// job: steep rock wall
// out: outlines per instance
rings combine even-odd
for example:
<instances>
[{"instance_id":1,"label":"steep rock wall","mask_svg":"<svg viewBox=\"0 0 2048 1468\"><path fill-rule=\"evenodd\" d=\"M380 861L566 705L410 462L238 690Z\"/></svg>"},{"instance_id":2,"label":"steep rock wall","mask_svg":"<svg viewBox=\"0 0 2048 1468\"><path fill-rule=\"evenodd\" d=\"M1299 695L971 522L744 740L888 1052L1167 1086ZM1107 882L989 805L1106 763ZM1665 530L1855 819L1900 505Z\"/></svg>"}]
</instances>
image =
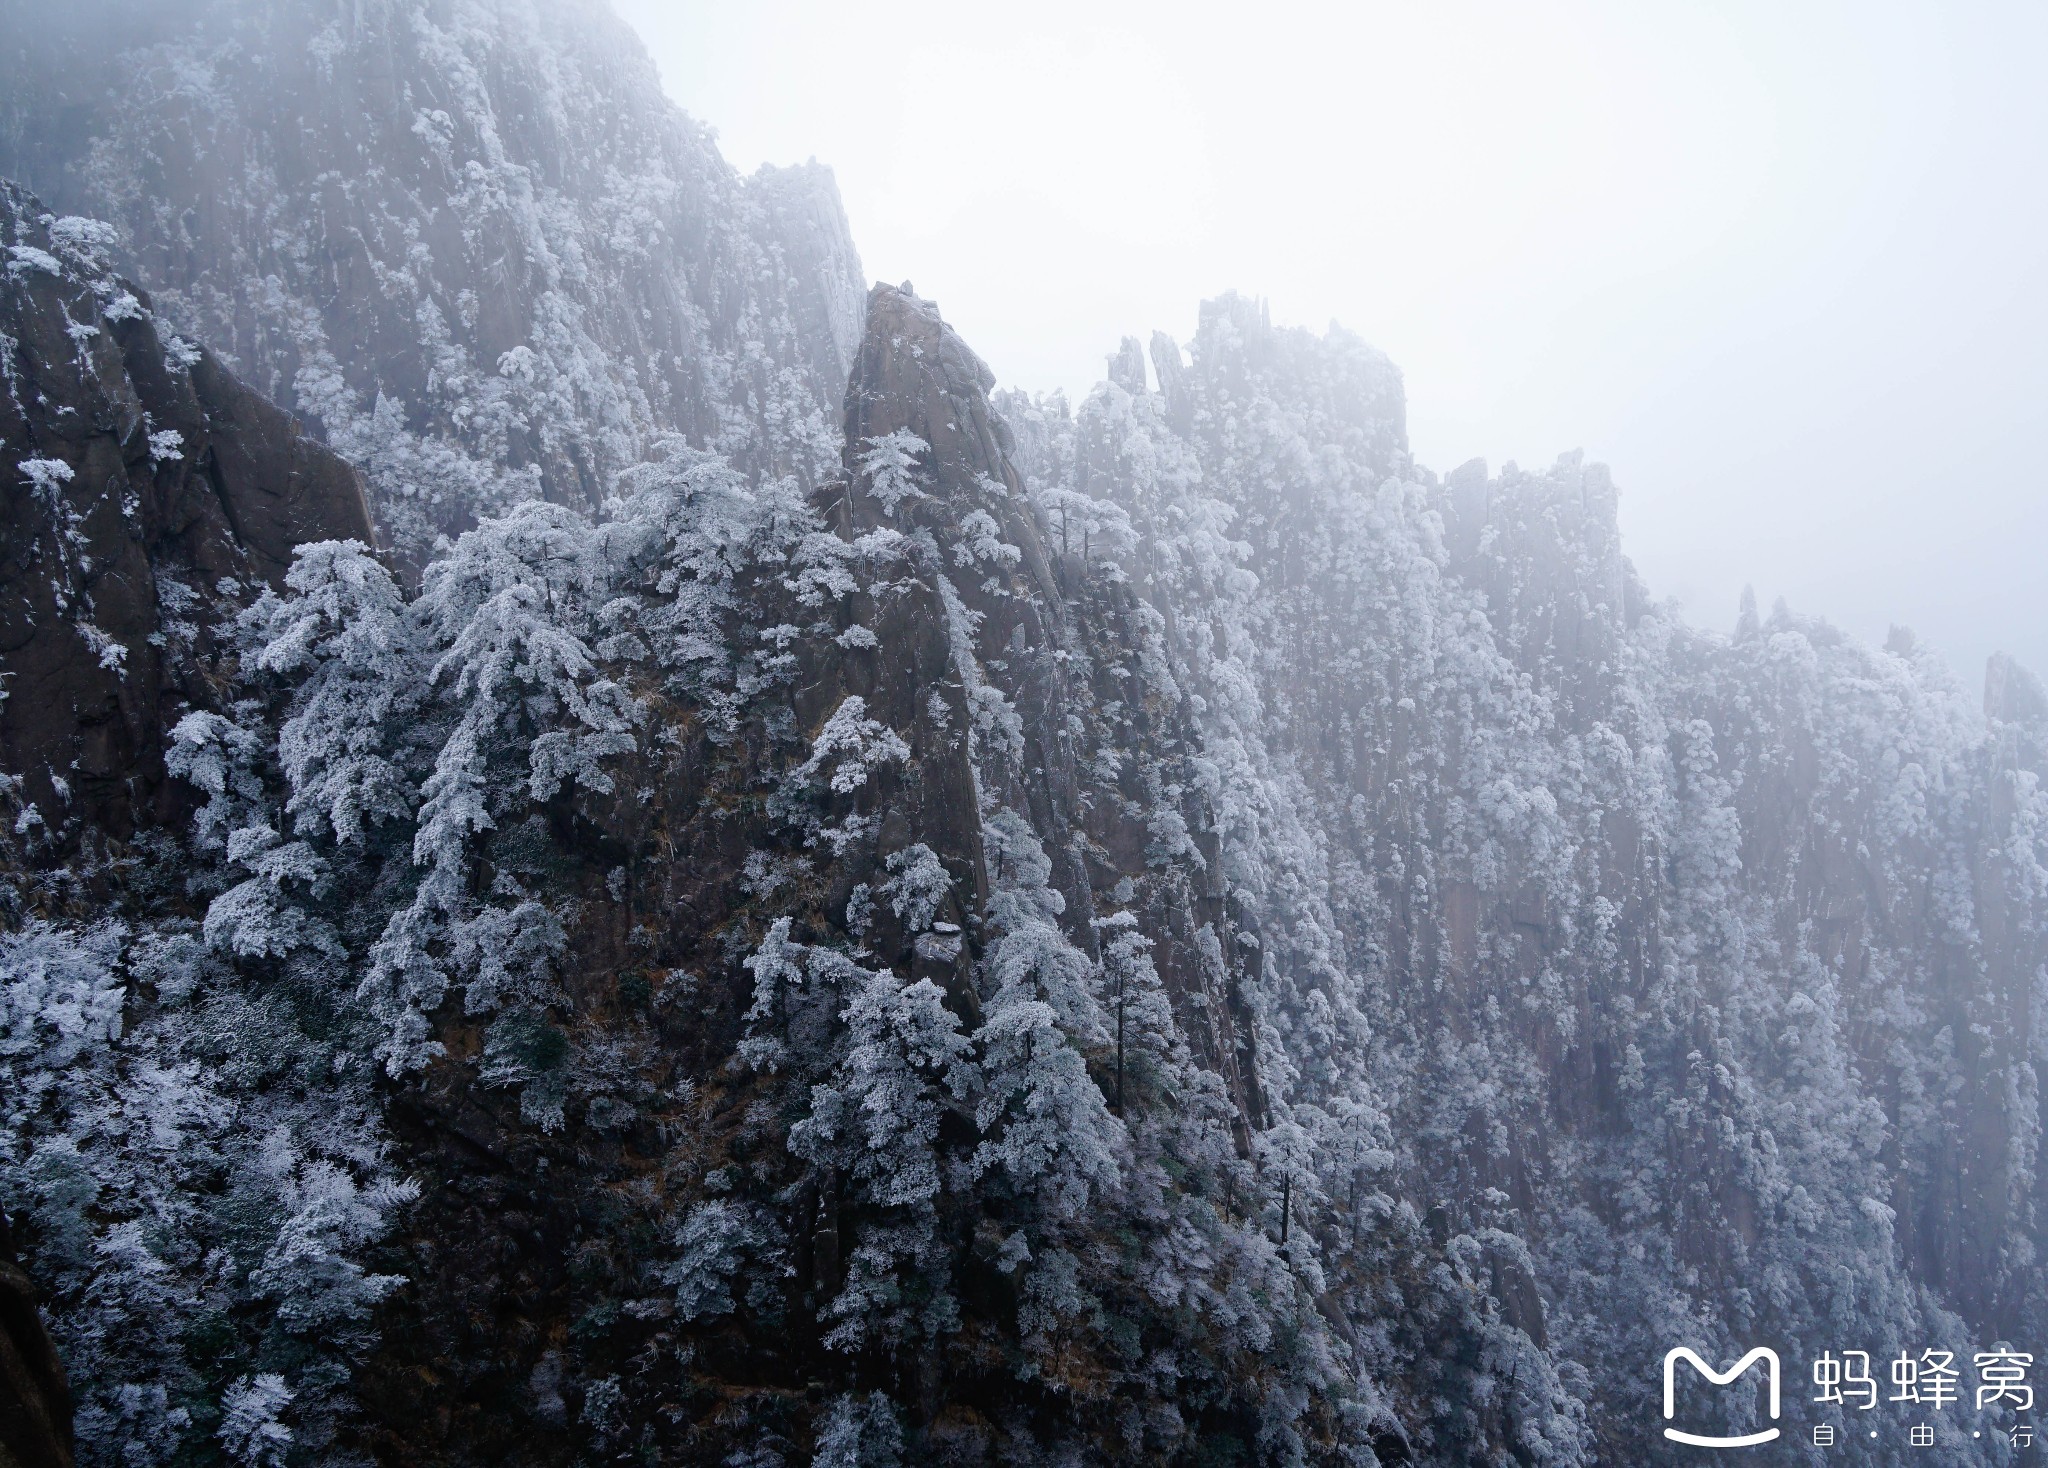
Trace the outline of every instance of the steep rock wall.
<instances>
[{"instance_id":1,"label":"steep rock wall","mask_svg":"<svg viewBox=\"0 0 2048 1468\"><path fill-rule=\"evenodd\" d=\"M370 1184L381 1145L332 971L312 955L267 989L210 955L200 920L213 896L191 827L209 785L245 787L210 741L235 712L241 617L285 588L299 542L373 537L355 472L207 354L162 326L145 295L111 270L112 230L94 221L53 215L13 185L0 185L0 477L7 489L0 543L0 769L5 769L4 916L0 916L0 1189L8 1219L0 1235L0 1456L24 1466L69 1462L75 1394L79 1453L85 1462L135 1461L222 1442L239 1451L294 1440L313 1455L329 1449L363 1301L389 1288L345 1257L407 1189L390 1176ZM264 1264L296 1256L314 1293L285 1306ZM292 1401L292 1429L275 1418Z\"/></svg>"},{"instance_id":2,"label":"steep rock wall","mask_svg":"<svg viewBox=\"0 0 2048 1468\"><path fill-rule=\"evenodd\" d=\"M35 1286L16 1261L12 1235L4 1216L0 1216L0 1465L10 1468L46 1465L50 1468L72 1468L72 1409L63 1365L40 1317Z\"/></svg>"},{"instance_id":3,"label":"steep rock wall","mask_svg":"<svg viewBox=\"0 0 2048 1468\"><path fill-rule=\"evenodd\" d=\"M1061 552L1010 460L988 373L926 301L878 286L847 397L847 476L769 518L793 517L767 552L739 556L715 614L691 619L735 661L707 683L648 649L611 673L643 691L652 723L608 770L609 791L564 792L519 826L511 792L477 856L565 917L555 988L524 1015L430 1016L440 1054L395 1094L390 1115L426 1187L385 1262L414 1286L383 1307L382 1347L363 1377L366 1441L402 1461L568 1462L590 1438L718 1460L737 1452L820 1453L852 1421L940 1462L1028 1461L1072 1451L1180 1456L1198 1440L1294 1440L1316 1456L1377 1442L1388 1462L1408 1452L1394 1401L1371 1372L1463 1343L1476 1360L1489 1331L1483 1287L1383 1198L1388 1212L1365 1229L1381 1286L1406 1290L1409 1338L1368 1352L1332 1297L1322 1299L1277 1159L1255 1137L1267 1126L1245 993L1250 937L1215 893L1213 824L1195 770L1187 699L1165 675L1159 625L1118 568ZM865 1144L828 1123L879 1068L896 1076ZM867 1029L879 1005L959 1042L941 1065L911 1042ZM557 1037L528 1043L520 1090L490 1059L507 1034ZM1460 1431L1460 1441L1500 1434L1516 1408ZM908 1070L889 1071L892 1044L910 1044Z\"/></svg>"},{"instance_id":4,"label":"steep rock wall","mask_svg":"<svg viewBox=\"0 0 2048 1468\"><path fill-rule=\"evenodd\" d=\"M160 331L148 297L110 271L111 230L90 220L53 217L32 195L0 183L0 476L7 484L7 517L0 535L0 654L5 656L5 700L0 702L0 764L16 778L10 794L14 830L45 862L86 842L120 842L189 808L163 767L169 729L183 712L212 706L217 625L264 587L279 585L301 541L374 537L354 472L282 412L240 384L209 352Z\"/></svg>"}]
</instances>

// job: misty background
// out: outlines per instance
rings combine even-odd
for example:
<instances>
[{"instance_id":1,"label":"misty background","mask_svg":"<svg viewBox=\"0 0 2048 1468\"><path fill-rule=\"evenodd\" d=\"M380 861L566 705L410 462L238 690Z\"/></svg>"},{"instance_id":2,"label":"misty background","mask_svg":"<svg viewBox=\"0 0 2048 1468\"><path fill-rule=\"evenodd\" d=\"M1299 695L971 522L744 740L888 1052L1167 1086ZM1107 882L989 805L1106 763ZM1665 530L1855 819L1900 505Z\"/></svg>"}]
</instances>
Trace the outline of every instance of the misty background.
<instances>
[{"instance_id":1,"label":"misty background","mask_svg":"<svg viewBox=\"0 0 2048 1468\"><path fill-rule=\"evenodd\" d=\"M2048 291L2041 282L2048 133L2048 8L2036 5L1500 3L1231 6L1062 0L1022 7L762 0L744 7L615 0L649 44L672 96L716 131L739 168L815 157L835 168L868 273L932 296L1007 385L1085 393L1122 334L1191 336L1198 301L1230 287L1268 298L1275 321L1321 328L1333 318L1385 349L1406 373L1414 454L1440 472L1476 455L1538 468L1573 447L1611 465L1621 489L1625 547L1655 595L1678 599L1696 624L1731 627L1743 584L1875 640L1902 622L1944 653L1974 691L1988 653L2005 649L2048 674L2048 613L2036 570L2048 533L2043 404L2048 398Z\"/></svg>"}]
</instances>

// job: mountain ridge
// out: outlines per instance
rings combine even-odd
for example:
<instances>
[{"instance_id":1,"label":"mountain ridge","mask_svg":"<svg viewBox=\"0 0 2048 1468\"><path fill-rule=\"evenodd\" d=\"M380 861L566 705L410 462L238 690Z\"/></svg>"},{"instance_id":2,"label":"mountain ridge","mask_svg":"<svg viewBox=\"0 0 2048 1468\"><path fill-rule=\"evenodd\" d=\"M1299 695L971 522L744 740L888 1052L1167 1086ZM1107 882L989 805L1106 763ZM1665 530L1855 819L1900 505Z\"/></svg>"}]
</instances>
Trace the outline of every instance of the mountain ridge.
<instances>
[{"instance_id":1,"label":"mountain ridge","mask_svg":"<svg viewBox=\"0 0 2048 1468\"><path fill-rule=\"evenodd\" d=\"M380 560L367 519L306 524L225 600L153 724L170 793L106 835L90 903L72 854L17 823L8 850L0 1202L19 1221L79 1398L80 1461L409 1461L1661 1463L1651 1379L1665 1349L1973 1353L2043 1325L2038 1157L2048 698L2007 659L1974 699L1904 632L1877 650L1784 609L1708 634L1653 601L1622 554L1611 477L1574 454L1542 472L1412 464L1399 369L1353 335L1283 329L1242 296L1205 303L1190 342L1126 340L1083 403L1011 392L907 286L866 292L821 173L708 174L689 275L596 270L577 306L599 381L634 382L636 290L700 292L773 331L691 337L706 391L522 406L560 461L448 416L435 353L486 368L485 330L379 334L389 302L452 303L475 257L433 244L434 267L397 286L308 237L337 288L297 347L265 345L240 224L169 231L205 170L142 177L202 131L261 157L295 114L262 88L221 98L222 34L260 60L328 32L311 3L256 17L211 3L112 67L195 67L190 117L157 92L15 113L0 138L78 199L120 203L108 228L6 198L25 226L90 242L96 313L117 300L112 251L173 276L140 311L211 320L302 403L306 341L395 404L392 431L308 415L390 511L409 465L441 463L447 508L398 526ZM372 6L305 55L343 79L481 86L404 145L411 165L577 98L529 5ZM316 131L386 142L395 105L348 113L332 81L306 91ZM296 430L253 407L220 434L261 467ZM91 175L50 162L163 125L172 141ZM39 502L37 431L10 425L5 463L18 511ZM551 251L594 236L537 204L478 217L531 221ZM542 269L505 287L523 330L561 280ZM641 57L628 133L668 136ZM561 149L489 162L488 177L560 174ZM37 411L94 415L89 380ZM1958 1461L2005 1460L1944 1421ZM67 347L9 328L48 372ZM65 667L125 684L80 642ZM1827 1418L1792 1390L1787 1431ZM74 475L81 514L113 507ZM16 252L9 285L50 274Z\"/></svg>"}]
</instances>

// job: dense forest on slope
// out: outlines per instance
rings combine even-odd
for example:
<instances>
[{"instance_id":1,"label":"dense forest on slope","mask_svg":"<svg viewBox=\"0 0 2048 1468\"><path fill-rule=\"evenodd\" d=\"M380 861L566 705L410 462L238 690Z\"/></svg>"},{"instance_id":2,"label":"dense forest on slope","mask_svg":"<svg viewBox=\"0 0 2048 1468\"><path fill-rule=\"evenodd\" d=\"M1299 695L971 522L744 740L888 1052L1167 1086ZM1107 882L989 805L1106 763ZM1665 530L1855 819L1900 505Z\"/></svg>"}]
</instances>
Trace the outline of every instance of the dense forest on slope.
<instances>
[{"instance_id":1,"label":"dense forest on slope","mask_svg":"<svg viewBox=\"0 0 2048 1468\"><path fill-rule=\"evenodd\" d=\"M823 169L732 174L604 7L581 0L213 0L177 7L101 0L47 24L6 26L0 129L0 193L0 481L7 485L0 724L0 1203L69 1379L81 1463L1644 1463L1668 1459L1654 1410L1662 1352L1972 1351L2044 1339L2037 1081L2048 891L2047 698L2017 665L1994 659L1980 698L1900 630L1879 650L1782 608L1706 632L1654 601L1622 555L1609 476L1573 454L1541 473L1412 462L1399 371L1357 337L1276 328L1250 299L1210 301L1189 343L1126 341L1083 403L1006 392L928 300L862 278ZM2012 1449L1945 1417L1951 1461L2004 1463ZM1783 1422L1795 1442L1820 1411L1793 1379Z\"/></svg>"}]
</instances>

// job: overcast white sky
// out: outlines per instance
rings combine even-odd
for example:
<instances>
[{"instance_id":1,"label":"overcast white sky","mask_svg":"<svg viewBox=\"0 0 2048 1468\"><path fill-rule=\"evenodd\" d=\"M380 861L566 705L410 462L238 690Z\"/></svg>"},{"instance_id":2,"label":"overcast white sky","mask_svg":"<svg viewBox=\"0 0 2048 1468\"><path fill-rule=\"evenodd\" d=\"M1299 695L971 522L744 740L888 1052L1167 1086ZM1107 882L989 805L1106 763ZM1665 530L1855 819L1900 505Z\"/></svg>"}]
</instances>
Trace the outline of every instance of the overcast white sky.
<instances>
[{"instance_id":1,"label":"overcast white sky","mask_svg":"<svg viewBox=\"0 0 2048 1468\"><path fill-rule=\"evenodd\" d=\"M646 39L676 100L718 129L726 156L742 169L814 156L835 168L869 275L916 282L1008 384L1085 392L1122 334L1190 336L1198 301L1229 287L1268 297L1276 320L1320 327L1334 318L1383 347L1406 371L1413 449L1440 471L1475 456L1539 465L1574 447L1614 466L1628 551L1656 594L1678 597L1694 621L1730 627L1743 583L1875 639L1901 621L1945 652L1973 690L1988 652L2005 648L2048 676L2048 181L2048 4L1657 0L1214 5L1117 0L668 3L614 0Z\"/></svg>"}]
</instances>

